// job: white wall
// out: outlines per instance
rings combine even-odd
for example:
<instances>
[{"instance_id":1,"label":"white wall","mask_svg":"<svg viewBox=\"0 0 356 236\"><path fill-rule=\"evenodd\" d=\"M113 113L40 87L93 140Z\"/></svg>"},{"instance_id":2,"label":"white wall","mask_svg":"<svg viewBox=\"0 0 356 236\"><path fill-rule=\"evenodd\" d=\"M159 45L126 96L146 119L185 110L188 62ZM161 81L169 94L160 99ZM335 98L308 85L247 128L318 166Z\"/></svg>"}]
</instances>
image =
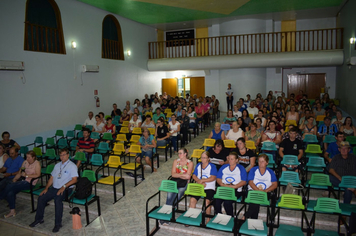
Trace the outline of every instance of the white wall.
<instances>
[{"instance_id":1,"label":"white wall","mask_svg":"<svg viewBox=\"0 0 356 236\"><path fill-rule=\"evenodd\" d=\"M132 101L137 97L142 98L144 93L153 93L159 90L164 72L148 72L146 67L148 55L147 42L156 40L156 29L116 16L121 25L125 55L125 61L110 60L101 58L101 44L102 20L109 13L79 2L70 0L56 1L61 13L67 55L23 51L25 8L25 1L1 0L0 5L0 60L11 60L24 61L26 83L22 83L19 72L8 72L0 71L0 106L3 110L0 125L0 131L8 130L14 139L44 133L60 128L66 128L78 123L82 123L91 109L95 114L102 110L106 114L111 111L113 103L123 104L124 100L128 99ZM83 64L100 65L100 72L95 74L82 74L83 84L82 84L79 66ZM101 103L101 108L95 108L94 89L98 89ZM77 42L78 47L74 51L69 47L72 40ZM132 52L131 57L127 57L126 52L129 48Z\"/></svg>"}]
</instances>

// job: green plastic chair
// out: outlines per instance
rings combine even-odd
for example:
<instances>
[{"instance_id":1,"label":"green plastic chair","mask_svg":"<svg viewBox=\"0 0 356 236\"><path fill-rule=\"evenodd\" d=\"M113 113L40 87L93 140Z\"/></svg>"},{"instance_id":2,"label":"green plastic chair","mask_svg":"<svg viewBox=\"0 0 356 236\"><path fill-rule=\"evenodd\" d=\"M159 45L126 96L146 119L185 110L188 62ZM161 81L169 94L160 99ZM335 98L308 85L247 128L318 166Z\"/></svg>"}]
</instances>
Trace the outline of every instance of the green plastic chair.
<instances>
[{"instance_id":1,"label":"green plastic chair","mask_svg":"<svg viewBox=\"0 0 356 236\"><path fill-rule=\"evenodd\" d=\"M318 143L318 140L316 135L310 134L306 134L303 139L303 142L310 143Z\"/></svg>"},{"instance_id":2,"label":"green plastic chair","mask_svg":"<svg viewBox=\"0 0 356 236\"><path fill-rule=\"evenodd\" d=\"M91 139L100 139L100 134L97 132L92 132L90 136Z\"/></svg>"},{"instance_id":3,"label":"green plastic chair","mask_svg":"<svg viewBox=\"0 0 356 236\"><path fill-rule=\"evenodd\" d=\"M45 156L47 160L56 160L60 158L57 158L57 156L55 152L55 149L47 149L45 154L43 155Z\"/></svg>"},{"instance_id":4,"label":"green plastic chair","mask_svg":"<svg viewBox=\"0 0 356 236\"><path fill-rule=\"evenodd\" d=\"M38 159L42 158L43 154L41 148L37 147L34 147L33 150L36 154L36 156Z\"/></svg>"},{"instance_id":5,"label":"green plastic chair","mask_svg":"<svg viewBox=\"0 0 356 236\"><path fill-rule=\"evenodd\" d=\"M64 137L64 131L62 130L56 130L55 136Z\"/></svg>"},{"instance_id":6,"label":"green plastic chair","mask_svg":"<svg viewBox=\"0 0 356 236\"><path fill-rule=\"evenodd\" d=\"M187 190L185 191L185 195L191 196L204 197L205 199L206 195L206 194L204 190L204 186L201 184L193 183L189 183L187 186ZM177 218L176 222L182 224L196 226L205 225L205 222L202 221L202 212L199 214L197 218L186 217L185 214L186 212ZM205 202L204 200L203 207L204 208L205 206Z\"/></svg>"},{"instance_id":7,"label":"green plastic chair","mask_svg":"<svg viewBox=\"0 0 356 236\"><path fill-rule=\"evenodd\" d=\"M66 139L59 139L57 144L57 148L59 149L68 148L68 144Z\"/></svg>"},{"instance_id":8,"label":"green plastic chair","mask_svg":"<svg viewBox=\"0 0 356 236\"><path fill-rule=\"evenodd\" d=\"M29 150L28 146L21 146L20 149L20 154L23 154L24 158L26 158L26 154Z\"/></svg>"},{"instance_id":9,"label":"green plastic chair","mask_svg":"<svg viewBox=\"0 0 356 236\"><path fill-rule=\"evenodd\" d=\"M245 198L245 203L250 203L257 204L265 206L269 206L270 204L269 199L268 201L267 193L265 192L253 190L249 190L248 193L246 200ZM264 228L264 230L262 230L248 229L248 220L244 222L240 228L239 231L240 234L251 235L267 235L268 233L268 228L265 222L263 222Z\"/></svg>"},{"instance_id":10,"label":"green plastic chair","mask_svg":"<svg viewBox=\"0 0 356 236\"><path fill-rule=\"evenodd\" d=\"M339 185L339 192L338 190L339 200L340 198L340 193L343 189L344 188L356 188L356 176L342 176L342 179L340 184ZM356 205L352 204L341 203L339 204L343 215L347 215L350 216L352 212L356 212Z\"/></svg>"},{"instance_id":11,"label":"green plastic chair","mask_svg":"<svg viewBox=\"0 0 356 236\"><path fill-rule=\"evenodd\" d=\"M49 164L51 165L48 165L44 168L41 169L41 173L46 175L50 175L52 172L55 166L54 164Z\"/></svg>"},{"instance_id":12,"label":"green plastic chair","mask_svg":"<svg viewBox=\"0 0 356 236\"><path fill-rule=\"evenodd\" d=\"M277 151L276 144L272 142L263 142L263 144L261 148L262 151Z\"/></svg>"},{"instance_id":13,"label":"green plastic chair","mask_svg":"<svg viewBox=\"0 0 356 236\"><path fill-rule=\"evenodd\" d=\"M105 142L101 142L100 144L99 142L99 145L97 149L97 152L101 154L106 154L110 151L112 150L109 148L109 144Z\"/></svg>"},{"instance_id":14,"label":"green plastic chair","mask_svg":"<svg viewBox=\"0 0 356 236\"><path fill-rule=\"evenodd\" d=\"M82 131L82 125L80 124L76 124L74 128L75 131Z\"/></svg>"},{"instance_id":15,"label":"green plastic chair","mask_svg":"<svg viewBox=\"0 0 356 236\"><path fill-rule=\"evenodd\" d=\"M311 156L313 157L309 157L309 159L306 165L306 172L306 176L308 175L307 173L310 172L318 172L322 173L324 170L324 169L326 166L324 159L325 158L319 157Z\"/></svg>"},{"instance_id":16,"label":"green plastic chair","mask_svg":"<svg viewBox=\"0 0 356 236\"><path fill-rule=\"evenodd\" d=\"M43 145L43 138L41 136L37 136L34 141L35 148L36 147L38 143L40 147L41 146Z\"/></svg>"},{"instance_id":17,"label":"green plastic chair","mask_svg":"<svg viewBox=\"0 0 356 236\"><path fill-rule=\"evenodd\" d=\"M280 209L280 208L285 209L303 210L302 211L302 215L305 208L304 204L303 206L303 201L301 196L292 194L283 194L277 206L278 208L277 212L279 215ZM304 234L301 228L302 227L287 225L279 225L279 226L275 234L275 236L283 236L287 235L300 236L298 235L303 236Z\"/></svg>"},{"instance_id":18,"label":"green plastic chair","mask_svg":"<svg viewBox=\"0 0 356 236\"><path fill-rule=\"evenodd\" d=\"M299 165L298 157L294 155L284 155L282 160L281 163L283 165Z\"/></svg>"},{"instance_id":19,"label":"green plastic chair","mask_svg":"<svg viewBox=\"0 0 356 236\"><path fill-rule=\"evenodd\" d=\"M356 136L347 136L346 138L346 142L347 140L350 144L351 145L356 145Z\"/></svg>"},{"instance_id":20,"label":"green plastic chair","mask_svg":"<svg viewBox=\"0 0 356 236\"><path fill-rule=\"evenodd\" d=\"M218 187L215 196L214 194L214 199L230 200L236 202L237 200L235 193L236 190L232 188L226 187ZM234 228L234 218L232 217L228 223L227 225L223 225L215 223L213 223L213 222L217 216L216 216L210 220L206 226L207 228L211 228L217 230L225 231L229 232L233 232Z\"/></svg>"},{"instance_id":21,"label":"green plastic chair","mask_svg":"<svg viewBox=\"0 0 356 236\"><path fill-rule=\"evenodd\" d=\"M316 213L333 214L340 215L342 211L341 210L339 206L339 203L337 199L325 198L318 198L316 205L314 208L313 216L314 222L316 218ZM330 236L339 235L338 232L333 231L329 231L325 230L315 229L314 236L326 236L324 235ZM312 225L315 226L315 224Z\"/></svg>"},{"instance_id":22,"label":"green plastic chair","mask_svg":"<svg viewBox=\"0 0 356 236\"><path fill-rule=\"evenodd\" d=\"M87 161L86 158L85 153L83 152L76 152L74 159L74 160L79 161L81 161L83 163Z\"/></svg>"},{"instance_id":23,"label":"green plastic chair","mask_svg":"<svg viewBox=\"0 0 356 236\"><path fill-rule=\"evenodd\" d=\"M268 156L269 160L269 162L267 166L269 168L274 169L276 168L276 164L273 158L273 155L268 153L261 153L259 154L264 154ZM258 158L256 158L256 163L258 166Z\"/></svg>"},{"instance_id":24,"label":"green plastic chair","mask_svg":"<svg viewBox=\"0 0 356 236\"><path fill-rule=\"evenodd\" d=\"M83 138L84 136L83 135L83 131L79 131L77 135L78 140L79 138Z\"/></svg>"},{"instance_id":25,"label":"green plastic chair","mask_svg":"<svg viewBox=\"0 0 356 236\"><path fill-rule=\"evenodd\" d=\"M69 141L74 138L75 138L75 134L73 130L68 130L66 133L66 139Z\"/></svg>"},{"instance_id":26,"label":"green plastic chair","mask_svg":"<svg viewBox=\"0 0 356 236\"><path fill-rule=\"evenodd\" d=\"M316 200L309 200L310 193L310 189L313 188L313 189L326 190L333 191L332 185L330 181L330 179L328 175L319 173L314 173L311 175L311 179L307 181L306 185L307 189L307 203L308 201L307 210L312 212L316 204Z\"/></svg>"},{"instance_id":27,"label":"green plastic chair","mask_svg":"<svg viewBox=\"0 0 356 236\"><path fill-rule=\"evenodd\" d=\"M89 129L91 132L93 130L93 126L91 125L86 125L85 128Z\"/></svg>"},{"instance_id":28,"label":"green plastic chair","mask_svg":"<svg viewBox=\"0 0 356 236\"><path fill-rule=\"evenodd\" d=\"M71 141L69 146L71 151L75 151L77 146L78 140L73 140Z\"/></svg>"},{"instance_id":29,"label":"green plastic chair","mask_svg":"<svg viewBox=\"0 0 356 236\"><path fill-rule=\"evenodd\" d=\"M55 142L54 138L47 138L45 144L47 149L48 148L54 148L55 146Z\"/></svg>"},{"instance_id":30,"label":"green plastic chair","mask_svg":"<svg viewBox=\"0 0 356 236\"><path fill-rule=\"evenodd\" d=\"M111 140L109 141L113 140L112 134L110 133L104 133L102 139L105 140Z\"/></svg>"},{"instance_id":31,"label":"green plastic chair","mask_svg":"<svg viewBox=\"0 0 356 236\"><path fill-rule=\"evenodd\" d=\"M320 145L316 144L308 144L307 146L307 150L306 148L305 153L309 153L320 154L322 153L322 151L320 147Z\"/></svg>"},{"instance_id":32,"label":"green plastic chair","mask_svg":"<svg viewBox=\"0 0 356 236\"><path fill-rule=\"evenodd\" d=\"M336 141L335 136L333 135L325 135L324 141L322 142L327 143L337 142Z\"/></svg>"}]
</instances>

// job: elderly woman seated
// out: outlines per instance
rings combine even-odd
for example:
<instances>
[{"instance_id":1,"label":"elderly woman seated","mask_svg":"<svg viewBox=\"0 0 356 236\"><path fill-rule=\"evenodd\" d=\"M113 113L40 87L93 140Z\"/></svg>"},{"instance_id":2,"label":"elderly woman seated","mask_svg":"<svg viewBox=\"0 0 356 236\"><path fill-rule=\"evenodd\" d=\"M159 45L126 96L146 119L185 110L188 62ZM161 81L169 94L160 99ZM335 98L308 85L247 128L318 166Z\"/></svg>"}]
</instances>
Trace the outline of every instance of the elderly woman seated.
<instances>
[{"instance_id":1,"label":"elderly woman seated","mask_svg":"<svg viewBox=\"0 0 356 236\"><path fill-rule=\"evenodd\" d=\"M242 129L238 126L237 121L234 121L232 124L232 129L229 130L226 136L226 139L233 140L234 140L235 143L239 138L246 136L245 135Z\"/></svg>"},{"instance_id":2,"label":"elderly woman seated","mask_svg":"<svg viewBox=\"0 0 356 236\"><path fill-rule=\"evenodd\" d=\"M41 167L39 161L36 160L36 154L33 150L26 153L26 159L23 163L20 169L16 175L12 180L12 183L7 184L4 190L0 192L0 199L6 199L8 203L10 208L10 212L3 217L7 218L16 216L15 205L16 198L16 194L21 191L30 189L31 180L40 176L41 174ZM37 179L31 182L34 185L36 185Z\"/></svg>"},{"instance_id":3,"label":"elderly woman seated","mask_svg":"<svg viewBox=\"0 0 356 236\"><path fill-rule=\"evenodd\" d=\"M223 130L221 128L221 123L217 122L216 121L214 128L210 133L208 138L210 139L214 139L216 140L220 139L224 140L225 138L225 134Z\"/></svg>"}]
</instances>

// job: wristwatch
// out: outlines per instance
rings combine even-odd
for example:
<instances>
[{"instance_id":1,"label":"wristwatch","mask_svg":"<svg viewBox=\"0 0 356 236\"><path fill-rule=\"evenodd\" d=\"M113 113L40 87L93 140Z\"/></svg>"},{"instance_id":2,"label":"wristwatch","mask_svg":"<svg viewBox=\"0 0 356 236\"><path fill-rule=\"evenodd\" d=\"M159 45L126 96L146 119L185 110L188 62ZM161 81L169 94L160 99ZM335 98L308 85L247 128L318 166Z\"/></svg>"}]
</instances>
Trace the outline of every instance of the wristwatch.
<instances>
[{"instance_id":1,"label":"wristwatch","mask_svg":"<svg viewBox=\"0 0 356 236\"><path fill-rule=\"evenodd\" d=\"M28 178L27 174L25 177Z\"/></svg>"},{"instance_id":2,"label":"wristwatch","mask_svg":"<svg viewBox=\"0 0 356 236\"><path fill-rule=\"evenodd\" d=\"M64 183L63 187L66 188L66 185Z\"/></svg>"}]
</instances>

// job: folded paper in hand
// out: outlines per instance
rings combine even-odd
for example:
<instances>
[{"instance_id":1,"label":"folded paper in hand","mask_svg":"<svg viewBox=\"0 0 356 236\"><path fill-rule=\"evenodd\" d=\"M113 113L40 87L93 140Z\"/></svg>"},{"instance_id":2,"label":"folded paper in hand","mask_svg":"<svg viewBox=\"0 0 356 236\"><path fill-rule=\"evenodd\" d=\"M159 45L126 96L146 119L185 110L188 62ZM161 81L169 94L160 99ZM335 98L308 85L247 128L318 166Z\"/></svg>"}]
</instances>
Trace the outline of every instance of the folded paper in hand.
<instances>
[{"instance_id":1,"label":"folded paper in hand","mask_svg":"<svg viewBox=\"0 0 356 236\"><path fill-rule=\"evenodd\" d=\"M220 159L214 158L210 158L210 162L214 164L220 165L219 162L224 160Z\"/></svg>"},{"instance_id":2,"label":"folded paper in hand","mask_svg":"<svg viewBox=\"0 0 356 236\"><path fill-rule=\"evenodd\" d=\"M167 204L163 205L159 211L157 211L157 213L166 214L170 214L172 211L172 205L165 205Z\"/></svg>"},{"instance_id":3,"label":"folded paper in hand","mask_svg":"<svg viewBox=\"0 0 356 236\"><path fill-rule=\"evenodd\" d=\"M248 219L248 229L251 230L264 230L263 220L255 219Z\"/></svg>"},{"instance_id":4,"label":"folded paper in hand","mask_svg":"<svg viewBox=\"0 0 356 236\"><path fill-rule=\"evenodd\" d=\"M214 220L213 219L213 223L224 225L227 225L231 218L231 216L218 213Z\"/></svg>"},{"instance_id":5,"label":"folded paper in hand","mask_svg":"<svg viewBox=\"0 0 356 236\"><path fill-rule=\"evenodd\" d=\"M198 217L201 212L201 210L199 209L193 208L189 208L189 209L184 215L185 217L196 218Z\"/></svg>"}]
</instances>

